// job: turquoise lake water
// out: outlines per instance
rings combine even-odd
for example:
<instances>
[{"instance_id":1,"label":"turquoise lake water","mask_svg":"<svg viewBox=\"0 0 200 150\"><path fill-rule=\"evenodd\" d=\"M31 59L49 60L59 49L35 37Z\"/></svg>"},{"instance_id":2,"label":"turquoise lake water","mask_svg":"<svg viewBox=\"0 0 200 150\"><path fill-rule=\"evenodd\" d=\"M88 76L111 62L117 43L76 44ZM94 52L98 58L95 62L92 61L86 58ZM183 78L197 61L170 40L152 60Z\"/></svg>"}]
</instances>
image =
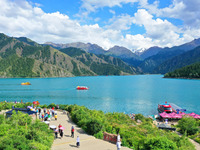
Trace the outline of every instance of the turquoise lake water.
<instances>
[{"instance_id":1,"label":"turquoise lake water","mask_svg":"<svg viewBox=\"0 0 200 150\"><path fill-rule=\"evenodd\" d=\"M84 105L90 109L94 109L101 110L105 112L114 112L137 113L141 113L145 115L157 114L157 104L166 102L173 103L183 108L187 109L187 112L194 112L200 114L200 80L172 79L164 79L162 75L136 75L134 76L106 76L84 77L58 78L51 78L17 79L0 79L0 100L3 101L5 100L10 101L19 101L23 100L23 102L32 101L38 100L41 104L48 104L52 103L61 104L73 104ZM77 91L75 87L79 85L84 85L89 87L89 90L85 91ZM20 82L27 82L28 80L33 85L27 86L22 86Z\"/></svg>"}]
</instances>

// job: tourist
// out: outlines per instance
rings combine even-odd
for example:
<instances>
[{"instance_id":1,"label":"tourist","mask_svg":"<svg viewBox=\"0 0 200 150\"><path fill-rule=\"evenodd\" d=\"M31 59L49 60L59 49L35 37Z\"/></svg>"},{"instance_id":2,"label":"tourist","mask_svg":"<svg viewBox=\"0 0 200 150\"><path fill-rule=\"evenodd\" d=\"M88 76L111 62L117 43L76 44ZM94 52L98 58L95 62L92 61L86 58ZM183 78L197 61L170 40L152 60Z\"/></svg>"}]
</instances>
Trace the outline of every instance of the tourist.
<instances>
[{"instance_id":1,"label":"tourist","mask_svg":"<svg viewBox=\"0 0 200 150\"><path fill-rule=\"evenodd\" d=\"M80 139L78 135L76 141L78 142L76 144L78 149L80 145Z\"/></svg>"},{"instance_id":2,"label":"tourist","mask_svg":"<svg viewBox=\"0 0 200 150\"><path fill-rule=\"evenodd\" d=\"M54 113L55 115L53 108L52 110L52 117L54 117Z\"/></svg>"},{"instance_id":3,"label":"tourist","mask_svg":"<svg viewBox=\"0 0 200 150\"><path fill-rule=\"evenodd\" d=\"M42 121L44 121L44 114L42 114Z\"/></svg>"},{"instance_id":4,"label":"tourist","mask_svg":"<svg viewBox=\"0 0 200 150\"><path fill-rule=\"evenodd\" d=\"M72 125L71 132L71 137L75 138L74 137L74 127Z\"/></svg>"},{"instance_id":5,"label":"tourist","mask_svg":"<svg viewBox=\"0 0 200 150\"><path fill-rule=\"evenodd\" d=\"M55 135L55 138L59 137L58 136L58 131L56 127L54 131Z\"/></svg>"},{"instance_id":6,"label":"tourist","mask_svg":"<svg viewBox=\"0 0 200 150\"><path fill-rule=\"evenodd\" d=\"M44 121L47 121L48 118L48 114L46 114L44 118Z\"/></svg>"},{"instance_id":7,"label":"tourist","mask_svg":"<svg viewBox=\"0 0 200 150\"><path fill-rule=\"evenodd\" d=\"M41 108L39 108L39 114L41 114Z\"/></svg>"},{"instance_id":8,"label":"tourist","mask_svg":"<svg viewBox=\"0 0 200 150\"><path fill-rule=\"evenodd\" d=\"M57 120L57 112L54 116L55 120Z\"/></svg>"},{"instance_id":9,"label":"tourist","mask_svg":"<svg viewBox=\"0 0 200 150\"><path fill-rule=\"evenodd\" d=\"M48 115L48 121L52 120L51 119L51 115L49 113Z\"/></svg>"},{"instance_id":10,"label":"tourist","mask_svg":"<svg viewBox=\"0 0 200 150\"><path fill-rule=\"evenodd\" d=\"M117 150L120 150L121 146L121 141L119 139L116 144L117 148Z\"/></svg>"},{"instance_id":11,"label":"tourist","mask_svg":"<svg viewBox=\"0 0 200 150\"><path fill-rule=\"evenodd\" d=\"M118 133L117 137L117 141L120 141L120 134Z\"/></svg>"},{"instance_id":12,"label":"tourist","mask_svg":"<svg viewBox=\"0 0 200 150\"><path fill-rule=\"evenodd\" d=\"M61 128L60 131L60 136L62 139L64 132L63 134L63 130Z\"/></svg>"},{"instance_id":13,"label":"tourist","mask_svg":"<svg viewBox=\"0 0 200 150\"><path fill-rule=\"evenodd\" d=\"M59 131L60 134L61 130L60 128L63 126L60 124L59 125L58 127Z\"/></svg>"},{"instance_id":14,"label":"tourist","mask_svg":"<svg viewBox=\"0 0 200 150\"><path fill-rule=\"evenodd\" d=\"M39 113L39 119L43 118L42 117L41 113Z\"/></svg>"}]
</instances>

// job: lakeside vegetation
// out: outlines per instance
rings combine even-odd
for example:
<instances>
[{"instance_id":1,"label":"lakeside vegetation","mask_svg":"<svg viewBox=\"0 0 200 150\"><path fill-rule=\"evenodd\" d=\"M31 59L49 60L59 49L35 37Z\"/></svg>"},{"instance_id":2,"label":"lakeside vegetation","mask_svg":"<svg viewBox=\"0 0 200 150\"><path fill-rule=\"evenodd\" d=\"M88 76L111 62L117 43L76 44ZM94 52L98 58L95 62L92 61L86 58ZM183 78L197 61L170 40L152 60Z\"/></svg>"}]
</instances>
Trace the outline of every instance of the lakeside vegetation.
<instances>
[{"instance_id":1,"label":"lakeside vegetation","mask_svg":"<svg viewBox=\"0 0 200 150\"><path fill-rule=\"evenodd\" d=\"M15 150L13 149L20 150L28 150L32 149L43 150L48 150L50 149L54 139L53 131L49 129L48 125L47 125L39 120L33 120L32 117L27 114L22 113L20 112L16 114L14 110L12 117L6 119L4 115L0 115L0 150ZM0 104L0 109L9 109L12 107L13 103L5 103L5 102ZM22 108L26 106L26 104L15 104L15 107L20 107Z\"/></svg>"},{"instance_id":2,"label":"lakeside vegetation","mask_svg":"<svg viewBox=\"0 0 200 150\"><path fill-rule=\"evenodd\" d=\"M199 79L200 77L200 62L196 63L195 63L191 65L186 66L182 68L176 70L172 72L166 73L164 77L167 78L186 78L195 79Z\"/></svg>"},{"instance_id":3,"label":"lakeside vegetation","mask_svg":"<svg viewBox=\"0 0 200 150\"><path fill-rule=\"evenodd\" d=\"M105 113L101 111L95 110L90 110L84 106L72 105L59 105L59 109L65 110L69 112L72 120L87 133L96 137L96 138L103 139L103 132L106 132L114 134L120 133L122 140L122 145L131 148L135 150L141 150L162 149L183 150L188 149L186 150L191 150L195 149L193 145L189 142L188 138L184 136L180 137L180 136L173 132L168 131L160 130L153 124L151 118L146 118L140 114L136 114L135 119L132 119L127 115L123 113ZM49 132L41 122L36 121L35 124L28 119L27 120L28 129L30 129L30 132L25 131L27 126L22 125L18 125L17 132L19 133L14 136L21 136L26 139L24 141L28 140L25 133L33 133L32 140L28 145L30 146L35 145L31 143L33 142L39 145L47 146L46 148L50 147L52 141L43 141L40 143L38 143L37 138L41 137L39 133L43 133L44 136L50 137L54 134L49 133ZM21 108L26 107L33 104L31 103L25 103L27 104L19 103L16 104L12 103L0 102L0 110L9 109L14 105ZM5 137L9 136L4 134L5 128L0 129L1 134L0 138L4 139ZM45 108L43 107L50 108L57 106L54 103L49 105L40 105L40 107ZM10 128L6 128L6 132L11 133L16 133L16 131L9 132L11 128L15 128L16 124L15 123L15 127L11 123ZM180 127L183 133L187 133L188 128L184 128ZM188 120L181 122L181 124L186 124L186 127L188 127ZM20 117L14 117L15 119L10 119L17 123L13 120L20 120ZM197 129L193 135L193 136L199 134ZM195 125L199 126L199 122L195 120ZM141 123L137 123L137 120L141 120ZM41 130L47 133L40 132L40 130ZM7 125L4 123L2 127ZM24 134L20 134L21 130ZM36 131L36 128L40 129ZM10 141L13 143L15 141ZM24 143L22 140L22 145Z\"/></svg>"}]
</instances>

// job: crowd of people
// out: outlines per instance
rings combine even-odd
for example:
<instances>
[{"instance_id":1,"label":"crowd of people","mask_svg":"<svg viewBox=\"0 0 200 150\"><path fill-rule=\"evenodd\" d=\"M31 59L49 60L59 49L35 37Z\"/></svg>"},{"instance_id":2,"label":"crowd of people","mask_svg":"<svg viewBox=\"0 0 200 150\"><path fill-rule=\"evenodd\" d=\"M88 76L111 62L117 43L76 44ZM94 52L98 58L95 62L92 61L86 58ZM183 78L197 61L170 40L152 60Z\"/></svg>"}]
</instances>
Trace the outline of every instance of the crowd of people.
<instances>
[{"instance_id":1,"label":"crowd of people","mask_svg":"<svg viewBox=\"0 0 200 150\"><path fill-rule=\"evenodd\" d=\"M36 107L31 110L36 111L39 116L39 120L40 119L43 121L52 121L50 120L54 118L55 121L57 121L58 116L56 111L54 107L50 108L51 109L43 108L45 109L37 108ZM63 129L64 130L65 128L60 124L59 123L58 127L53 128L55 135L55 139L59 138L58 137L59 135L62 140L64 133ZM73 125L71 128L71 137L74 138L74 132L75 130ZM80 145L80 139L78 135L76 141L76 146L79 147Z\"/></svg>"},{"instance_id":2,"label":"crowd of people","mask_svg":"<svg viewBox=\"0 0 200 150\"><path fill-rule=\"evenodd\" d=\"M131 113L130 115L129 113L129 117L132 119L136 118L135 117L135 114Z\"/></svg>"}]
</instances>

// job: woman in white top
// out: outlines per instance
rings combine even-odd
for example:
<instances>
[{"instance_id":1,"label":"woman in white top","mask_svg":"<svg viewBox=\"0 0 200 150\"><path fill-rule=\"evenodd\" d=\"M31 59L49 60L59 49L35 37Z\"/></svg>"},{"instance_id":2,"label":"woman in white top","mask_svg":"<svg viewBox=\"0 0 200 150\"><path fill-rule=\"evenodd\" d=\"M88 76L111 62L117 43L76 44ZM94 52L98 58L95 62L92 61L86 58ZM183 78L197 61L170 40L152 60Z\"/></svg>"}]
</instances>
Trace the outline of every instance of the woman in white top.
<instances>
[{"instance_id":1,"label":"woman in white top","mask_svg":"<svg viewBox=\"0 0 200 150\"><path fill-rule=\"evenodd\" d=\"M78 148L80 145L80 139L78 135L76 141L78 142L76 144Z\"/></svg>"},{"instance_id":2,"label":"woman in white top","mask_svg":"<svg viewBox=\"0 0 200 150\"><path fill-rule=\"evenodd\" d=\"M120 150L121 146L121 141L119 141L121 140L117 141L116 146L117 146L117 150Z\"/></svg>"},{"instance_id":3,"label":"woman in white top","mask_svg":"<svg viewBox=\"0 0 200 150\"><path fill-rule=\"evenodd\" d=\"M118 133L117 137L117 141L120 141L120 134Z\"/></svg>"}]
</instances>

